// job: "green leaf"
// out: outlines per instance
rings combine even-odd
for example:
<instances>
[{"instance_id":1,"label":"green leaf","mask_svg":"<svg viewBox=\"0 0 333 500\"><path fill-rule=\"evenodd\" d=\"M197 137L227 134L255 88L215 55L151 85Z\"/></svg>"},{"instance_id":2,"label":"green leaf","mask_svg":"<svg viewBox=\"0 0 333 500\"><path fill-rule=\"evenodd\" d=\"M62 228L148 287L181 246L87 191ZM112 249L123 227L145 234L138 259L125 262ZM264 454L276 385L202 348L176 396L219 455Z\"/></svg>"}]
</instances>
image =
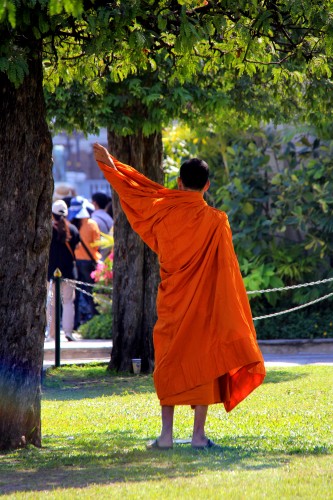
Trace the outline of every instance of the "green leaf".
<instances>
[{"instance_id":1,"label":"green leaf","mask_svg":"<svg viewBox=\"0 0 333 500\"><path fill-rule=\"evenodd\" d=\"M233 179L233 182L238 192L243 193L243 188L241 179L236 177L236 178Z\"/></svg>"},{"instance_id":2,"label":"green leaf","mask_svg":"<svg viewBox=\"0 0 333 500\"><path fill-rule=\"evenodd\" d=\"M254 211L254 209L253 205L249 202L245 202L243 206L243 212L247 215L252 215Z\"/></svg>"},{"instance_id":3,"label":"green leaf","mask_svg":"<svg viewBox=\"0 0 333 500\"><path fill-rule=\"evenodd\" d=\"M76 18L80 18L84 10L83 0L50 0L49 7L50 15L53 16L64 12L67 14L72 15Z\"/></svg>"},{"instance_id":4,"label":"green leaf","mask_svg":"<svg viewBox=\"0 0 333 500\"><path fill-rule=\"evenodd\" d=\"M157 17L158 27L161 31L165 31L165 29L167 25L167 20L166 16L162 15L160 15Z\"/></svg>"},{"instance_id":5,"label":"green leaf","mask_svg":"<svg viewBox=\"0 0 333 500\"><path fill-rule=\"evenodd\" d=\"M0 57L0 70L1 72L5 72L7 71L9 66L9 62L8 58L2 57Z\"/></svg>"},{"instance_id":6,"label":"green leaf","mask_svg":"<svg viewBox=\"0 0 333 500\"><path fill-rule=\"evenodd\" d=\"M16 11L17 11L15 3L11 0L7 0L0 2L0 22L6 21L6 17L8 19L9 23L13 29L16 28Z\"/></svg>"}]
</instances>

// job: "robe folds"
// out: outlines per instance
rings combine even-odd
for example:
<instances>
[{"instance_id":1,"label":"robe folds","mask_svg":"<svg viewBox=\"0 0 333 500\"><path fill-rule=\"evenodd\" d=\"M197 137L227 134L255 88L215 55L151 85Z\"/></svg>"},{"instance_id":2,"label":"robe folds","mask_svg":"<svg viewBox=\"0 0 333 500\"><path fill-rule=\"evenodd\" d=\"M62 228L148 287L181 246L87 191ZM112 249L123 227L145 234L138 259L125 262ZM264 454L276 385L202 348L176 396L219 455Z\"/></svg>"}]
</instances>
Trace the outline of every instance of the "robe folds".
<instances>
[{"instance_id":1,"label":"robe folds","mask_svg":"<svg viewBox=\"0 0 333 500\"><path fill-rule=\"evenodd\" d=\"M154 383L161 405L187 404L192 405L222 403L229 412L263 382L265 375L264 361L257 342L248 299L233 246L231 231L226 213L208 206L200 192L168 189L150 180L133 168L113 158L117 170L98 162L105 177L119 196L121 204L130 224L148 246L158 255L160 267L160 283L157 296L157 320L153 333L153 339L155 356Z\"/></svg>"}]
</instances>

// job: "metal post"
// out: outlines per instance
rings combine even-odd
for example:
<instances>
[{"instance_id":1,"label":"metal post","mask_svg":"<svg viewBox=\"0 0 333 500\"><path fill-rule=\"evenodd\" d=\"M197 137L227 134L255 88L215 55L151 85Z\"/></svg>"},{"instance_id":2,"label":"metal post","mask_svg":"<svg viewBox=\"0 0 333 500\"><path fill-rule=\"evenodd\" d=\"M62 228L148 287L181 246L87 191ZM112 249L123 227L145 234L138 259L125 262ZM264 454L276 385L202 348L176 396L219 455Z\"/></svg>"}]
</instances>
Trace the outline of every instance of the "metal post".
<instances>
[{"instance_id":1,"label":"metal post","mask_svg":"<svg viewBox=\"0 0 333 500\"><path fill-rule=\"evenodd\" d=\"M59 268L57 268L54 273L55 291L55 366L58 367L60 366L60 329L61 307L61 296L60 291L62 274Z\"/></svg>"}]
</instances>

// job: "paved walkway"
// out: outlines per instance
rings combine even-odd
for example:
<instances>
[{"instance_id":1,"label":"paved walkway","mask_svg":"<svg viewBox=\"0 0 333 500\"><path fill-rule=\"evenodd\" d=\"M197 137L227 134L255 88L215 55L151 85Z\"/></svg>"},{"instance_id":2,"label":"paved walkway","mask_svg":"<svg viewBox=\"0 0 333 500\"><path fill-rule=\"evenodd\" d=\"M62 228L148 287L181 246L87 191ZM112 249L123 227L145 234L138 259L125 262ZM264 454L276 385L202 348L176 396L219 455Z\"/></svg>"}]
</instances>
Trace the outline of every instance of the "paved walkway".
<instances>
[{"instance_id":1,"label":"paved walkway","mask_svg":"<svg viewBox=\"0 0 333 500\"><path fill-rule=\"evenodd\" d=\"M303 354L264 354L264 358L266 366L287 366L310 365L333 365L333 354L320 353L310 354L309 353Z\"/></svg>"},{"instance_id":2,"label":"paved walkway","mask_svg":"<svg viewBox=\"0 0 333 500\"><path fill-rule=\"evenodd\" d=\"M79 339L75 342L67 340L63 334L61 334L60 343L60 364L81 364L95 361L102 362L108 362L110 359L112 347L112 340L93 340ZM44 368L50 367L55 365L55 341L46 341L44 345Z\"/></svg>"},{"instance_id":3,"label":"paved walkway","mask_svg":"<svg viewBox=\"0 0 333 500\"><path fill-rule=\"evenodd\" d=\"M291 366L315 364L322 365L333 365L333 339L322 341L265 341L259 342L267 366ZM112 347L112 340L89 340L79 339L75 342L69 342L62 333L60 344L60 364L81 364L94 361L103 362L107 363L110 359ZM55 365L55 341L45 342L44 351L44 368Z\"/></svg>"},{"instance_id":4,"label":"paved walkway","mask_svg":"<svg viewBox=\"0 0 333 500\"><path fill-rule=\"evenodd\" d=\"M289 366L296 365L318 364L333 365L333 339L320 338L322 339L280 340L267 340L259 341L259 344L264 356L267 366L278 366L285 365Z\"/></svg>"}]
</instances>

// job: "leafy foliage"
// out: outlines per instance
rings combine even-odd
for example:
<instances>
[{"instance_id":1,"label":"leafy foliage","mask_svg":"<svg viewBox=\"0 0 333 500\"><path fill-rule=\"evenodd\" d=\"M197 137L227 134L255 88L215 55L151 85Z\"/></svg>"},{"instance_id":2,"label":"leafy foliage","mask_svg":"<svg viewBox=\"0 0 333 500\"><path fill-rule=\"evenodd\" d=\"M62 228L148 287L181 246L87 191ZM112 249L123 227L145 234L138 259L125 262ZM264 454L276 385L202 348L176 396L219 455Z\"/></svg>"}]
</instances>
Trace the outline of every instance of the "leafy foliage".
<instances>
[{"instance_id":1,"label":"leafy foliage","mask_svg":"<svg viewBox=\"0 0 333 500\"><path fill-rule=\"evenodd\" d=\"M179 124L168 127L164 129L163 144L163 150L164 154L163 167L165 174L165 185L171 188L177 188L177 178L179 174L179 170L181 163L189 157L194 156L196 151L196 131L190 128L183 123L179 123Z\"/></svg>"},{"instance_id":2,"label":"leafy foliage","mask_svg":"<svg viewBox=\"0 0 333 500\"><path fill-rule=\"evenodd\" d=\"M256 321L255 325L258 339L318 339L333 338L332 303L332 299L321 306L312 306L302 311L298 311L279 316L264 319Z\"/></svg>"},{"instance_id":3,"label":"leafy foliage","mask_svg":"<svg viewBox=\"0 0 333 500\"><path fill-rule=\"evenodd\" d=\"M108 339L112 338L112 314L110 310L108 313L104 313L93 316L90 320L83 324L79 328L79 332L84 339Z\"/></svg>"},{"instance_id":4,"label":"leafy foliage","mask_svg":"<svg viewBox=\"0 0 333 500\"><path fill-rule=\"evenodd\" d=\"M297 141L284 144L282 134L270 132L251 138L245 144L239 141L229 147L228 154L231 165L229 181L216 191L218 205L228 213L234 233L234 244L239 257L241 267L245 273L245 281L250 289L287 285L324 278L332 275L331 258L333 248L332 227L329 216L333 201L331 195L333 187L331 181L333 170L331 151L332 143L320 144L319 140L303 136ZM317 298L320 292L312 289L306 293L302 291L294 294L292 301L298 303L302 301ZM276 305L276 297L266 296L271 305ZM271 274L271 282L266 281ZM250 271L249 262L253 265Z\"/></svg>"},{"instance_id":5,"label":"leafy foliage","mask_svg":"<svg viewBox=\"0 0 333 500\"><path fill-rule=\"evenodd\" d=\"M332 277L333 227L331 218L333 184L332 142L319 140L308 131L299 132L287 127L270 128L234 133L232 129L225 133L201 135L200 130L184 141L183 151L204 158L209 164L213 175L208 202L227 212L233 232L233 241L243 275L246 288L250 291L287 286ZM287 293L283 292L249 295L254 315L261 315L288 308L293 304L302 304L326 295L320 286L297 289Z\"/></svg>"},{"instance_id":6,"label":"leafy foliage","mask_svg":"<svg viewBox=\"0 0 333 500\"><path fill-rule=\"evenodd\" d=\"M80 125L87 131L92 119L79 117L75 120L71 117L75 102L75 91L84 89L85 99L91 106L78 106L88 114L100 111L99 124L104 125L108 111L116 118L114 128L124 135L130 134L141 124L146 136L159 129L171 118L178 116L205 122L212 113L220 113L225 120L227 113L238 113L241 120L249 121L263 117L276 123L286 116L306 120L329 126L322 113L332 93L331 70L333 41L331 24L332 10L331 2L254 2L230 0L226 2L211 1L207 2L164 0L160 3L149 0L130 2L103 2L95 0L32 0L28 2L8 0L0 6L0 26L3 36L0 45L0 57L9 62L0 64L0 71L5 72L16 86L23 83L29 58L42 50L45 74L45 85L52 96L60 85L66 91L56 96L64 106L68 105L69 128ZM110 96L100 104L102 94ZM59 126L66 122L62 114ZM316 110L312 105L315 98Z\"/></svg>"}]
</instances>

